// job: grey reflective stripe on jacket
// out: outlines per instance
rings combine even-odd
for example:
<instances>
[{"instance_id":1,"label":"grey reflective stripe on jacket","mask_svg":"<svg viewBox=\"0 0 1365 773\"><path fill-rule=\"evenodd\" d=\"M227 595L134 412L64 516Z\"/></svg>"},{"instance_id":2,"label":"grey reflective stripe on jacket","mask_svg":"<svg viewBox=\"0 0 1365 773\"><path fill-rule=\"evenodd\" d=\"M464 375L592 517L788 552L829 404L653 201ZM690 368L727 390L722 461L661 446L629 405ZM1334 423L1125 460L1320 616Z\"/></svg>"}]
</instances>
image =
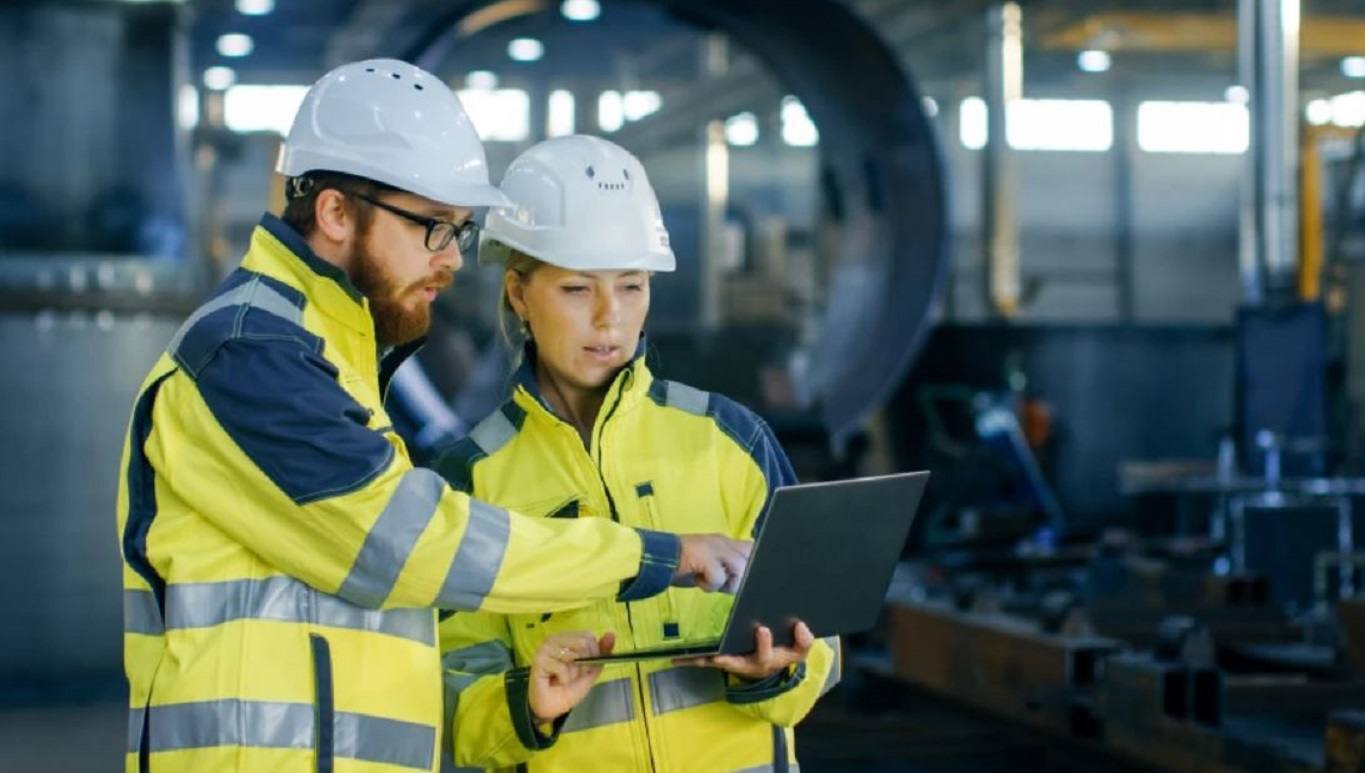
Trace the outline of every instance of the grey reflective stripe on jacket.
<instances>
[{"instance_id":1,"label":"grey reflective stripe on jacket","mask_svg":"<svg viewBox=\"0 0 1365 773\"><path fill-rule=\"evenodd\" d=\"M124 590L125 632L159 636L167 630L206 628L237 620L250 619L303 623L387 634L432 646L436 643L434 613L428 609L375 610L362 608L337 597L323 593L289 576L201 583L175 583L166 587L166 610L164 622L152 591Z\"/></svg>"},{"instance_id":2,"label":"grey reflective stripe on jacket","mask_svg":"<svg viewBox=\"0 0 1365 773\"><path fill-rule=\"evenodd\" d=\"M148 752L154 753L224 746L313 749L315 734L315 710L312 704L225 699L221 700L161 705L130 711L128 750L137 751L144 721L150 719ZM333 725L334 756L424 770L431 769L436 735L435 727L363 714L336 712Z\"/></svg>"},{"instance_id":3,"label":"grey reflective stripe on jacket","mask_svg":"<svg viewBox=\"0 0 1365 773\"><path fill-rule=\"evenodd\" d=\"M577 732L633 720L635 716L634 708L632 680L627 677L597 684L569 714L562 728L563 733Z\"/></svg>"},{"instance_id":4,"label":"grey reflective stripe on jacket","mask_svg":"<svg viewBox=\"0 0 1365 773\"><path fill-rule=\"evenodd\" d=\"M648 678L654 714L660 715L725 699L725 678L723 672L712 668L676 667L651 673Z\"/></svg>"}]
</instances>

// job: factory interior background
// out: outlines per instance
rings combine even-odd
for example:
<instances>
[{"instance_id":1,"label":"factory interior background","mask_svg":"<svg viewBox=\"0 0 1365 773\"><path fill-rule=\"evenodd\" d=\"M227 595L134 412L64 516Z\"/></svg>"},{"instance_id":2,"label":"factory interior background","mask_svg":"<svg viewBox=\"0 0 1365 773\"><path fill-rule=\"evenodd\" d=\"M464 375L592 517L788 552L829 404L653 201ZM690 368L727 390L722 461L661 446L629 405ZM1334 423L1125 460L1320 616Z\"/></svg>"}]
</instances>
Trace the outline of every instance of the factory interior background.
<instances>
[{"instance_id":1,"label":"factory interior background","mask_svg":"<svg viewBox=\"0 0 1365 773\"><path fill-rule=\"evenodd\" d=\"M679 270L655 278L647 344L654 372L738 399L769 422L804 482L927 469L933 473L876 628L844 640L845 679L797 730L803 771L1357 770L1365 758L1365 403L1365 5L1355 0L361 0L9 0L0 10L0 443L0 770L102 771L120 769L127 740L119 545L114 514L120 451L138 384L181 323L240 258L262 213L284 202L274 160L305 90L331 66L375 56L401 58L430 70L455 89L483 139L493 180L530 144L573 132L603 135L640 157L657 192ZM508 359L495 322L501 271L469 261L436 304L432 337L417 358L443 408L408 440L418 453L458 438L502 400Z\"/></svg>"}]
</instances>

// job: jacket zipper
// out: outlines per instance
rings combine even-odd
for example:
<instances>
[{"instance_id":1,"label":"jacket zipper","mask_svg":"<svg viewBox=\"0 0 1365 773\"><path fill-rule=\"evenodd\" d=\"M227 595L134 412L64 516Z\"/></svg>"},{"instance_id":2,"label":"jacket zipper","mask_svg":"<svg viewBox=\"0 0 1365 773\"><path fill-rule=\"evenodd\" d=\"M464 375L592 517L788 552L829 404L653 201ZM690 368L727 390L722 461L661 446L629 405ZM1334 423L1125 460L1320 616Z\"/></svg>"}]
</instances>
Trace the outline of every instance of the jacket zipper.
<instances>
[{"instance_id":1,"label":"jacket zipper","mask_svg":"<svg viewBox=\"0 0 1365 773\"><path fill-rule=\"evenodd\" d=\"M627 385L622 383L610 408L597 422L595 437L589 449L585 449L585 454L596 472L607 502L609 514L614 522L620 523L620 517L602 468L602 457L601 442L605 426L612 417L619 406ZM646 741L646 756L651 771L657 770L653 756L653 747L648 718L649 709L644 688L644 678L641 666L637 663L635 667L635 680L641 708L641 719ZM550 410L549 414L573 434L575 445L580 448L584 447L577 429ZM633 640L635 632L630 602L625 602L627 621ZM633 373L629 373L625 378L633 377ZM596 457L592 452L595 448Z\"/></svg>"},{"instance_id":2,"label":"jacket zipper","mask_svg":"<svg viewBox=\"0 0 1365 773\"><path fill-rule=\"evenodd\" d=\"M596 458L592 459L608 503L609 511L613 521L620 523L619 514L609 487L606 482L603 467L602 439L606 424L610 421L621 401L626 386L623 382L611 407L598 424L594 447L596 451ZM649 708L644 687L644 676L641 665L637 662L634 666L635 672L635 680L641 708L641 720L646 742L646 755L651 772L657 770L654 759L652 739L649 720ZM627 621L634 641L636 631L633 620L632 606L631 602L625 602Z\"/></svg>"}]
</instances>

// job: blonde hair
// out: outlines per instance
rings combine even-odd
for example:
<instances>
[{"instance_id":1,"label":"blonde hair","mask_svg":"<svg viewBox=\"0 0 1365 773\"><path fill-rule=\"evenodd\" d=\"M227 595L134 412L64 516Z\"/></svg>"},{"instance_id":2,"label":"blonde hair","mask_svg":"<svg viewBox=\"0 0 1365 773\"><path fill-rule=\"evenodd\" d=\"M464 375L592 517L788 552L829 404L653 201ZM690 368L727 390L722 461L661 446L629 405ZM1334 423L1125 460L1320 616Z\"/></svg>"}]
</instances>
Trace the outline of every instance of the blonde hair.
<instances>
[{"instance_id":1,"label":"blonde hair","mask_svg":"<svg viewBox=\"0 0 1365 773\"><path fill-rule=\"evenodd\" d=\"M524 346L529 337L523 323L511 305L507 272L515 272L523 283L527 282L534 272L546 264L538 259L517 250L512 250L506 263L501 286L501 295L498 313L498 324L499 332L511 355L511 369L514 373L520 365L524 354Z\"/></svg>"}]
</instances>

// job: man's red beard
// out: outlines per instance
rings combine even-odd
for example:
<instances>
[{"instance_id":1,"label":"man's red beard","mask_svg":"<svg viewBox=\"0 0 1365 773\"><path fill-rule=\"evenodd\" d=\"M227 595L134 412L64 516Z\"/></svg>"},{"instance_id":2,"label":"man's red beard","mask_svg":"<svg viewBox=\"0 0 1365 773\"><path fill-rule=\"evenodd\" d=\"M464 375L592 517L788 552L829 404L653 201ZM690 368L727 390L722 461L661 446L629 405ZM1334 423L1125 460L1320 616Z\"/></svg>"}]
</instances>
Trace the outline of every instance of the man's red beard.
<instances>
[{"instance_id":1,"label":"man's red beard","mask_svg":"<svg viewBox=\"0 0 1365 773\"><path fill-rule=\"evenodd\" d=\"M430 302L416 296L419 289L428 286L447 287L452 281L451 272L442 271L401 288L397 286L382 262L367 249L363 236L356 245L352 260L352 281L360 292L368 298L379 342L387 346L400 346L424 336L430 327Z\"/></svg>"}]
</instances>

